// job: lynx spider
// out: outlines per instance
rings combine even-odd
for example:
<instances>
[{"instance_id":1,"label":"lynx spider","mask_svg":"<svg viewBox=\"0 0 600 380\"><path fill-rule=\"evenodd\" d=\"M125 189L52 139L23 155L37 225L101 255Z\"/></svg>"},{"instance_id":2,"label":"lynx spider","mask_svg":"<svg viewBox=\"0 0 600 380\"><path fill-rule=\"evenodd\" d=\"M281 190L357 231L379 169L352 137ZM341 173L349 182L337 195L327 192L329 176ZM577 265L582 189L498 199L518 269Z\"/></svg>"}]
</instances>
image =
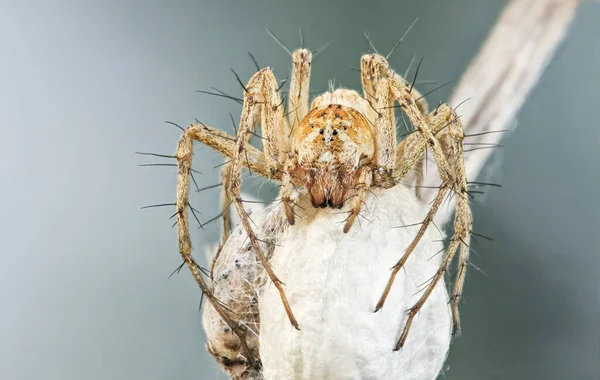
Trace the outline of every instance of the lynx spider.
<instances>
[{"instance_id":1,"label":"lynx spider","mask_svg":"<svg viewBox=\"0 0 600 380\"><path fill-rule=\"evenodd\" d=\"M437 195L416 236L392 270L388 282L373 312L383 307L396 275L408 259L450 191L457 196L453 232L440 267L419 299L408 312L408 317L394 350L402 348L415 317L448 268L456 252L460 249L458 269L451 301L454 335L460 326L458 306L463 287L469 250L471 227L471 214L468 202L463 153L463 130L456 112L446 104L441 104L428 114L428 104L419 93L400 76L390 69L386 58L377 54L363 55L361 59L361 78L364 97L354 91L341 89L316 97L309 108L309 82L313 53L303 48L292 52L292 75L286 116L278 85L271 68L260 69L243 87L244 101L237 136L233 136L199 122L191 124L183 133L177 146L178 180L176 200L179 248L182 257L205 295L223 320L239 338L243 355L251 364L252 356L246 344L246 327L236 322L234 318L212 293L192 255L187 207L189 194L193 141L197 140L230 158L222 170L224 234L220 247L226 242L230 232L228 211L230 204L234 205L258 259L278 291L290 322L295 329L301 329L287 300L282 284L268 262L247 214L241 196L242 168L247 168L267 179L281 183L281 197L289 225L293 225L296 217L294 201L299 194L297 188L304 188L311 198L314 207L341 208L345 202L351 202L351 210L343 228L346 233L352 228L367 193L371 187L389 188L398 184L413 169L420 170L426 149L431 150L442 181ZM398 145L394 113L396 101L410 119L415 131ZM263 152L248 143L259 122L262 128Z\"/></svg>"}]
</instances>

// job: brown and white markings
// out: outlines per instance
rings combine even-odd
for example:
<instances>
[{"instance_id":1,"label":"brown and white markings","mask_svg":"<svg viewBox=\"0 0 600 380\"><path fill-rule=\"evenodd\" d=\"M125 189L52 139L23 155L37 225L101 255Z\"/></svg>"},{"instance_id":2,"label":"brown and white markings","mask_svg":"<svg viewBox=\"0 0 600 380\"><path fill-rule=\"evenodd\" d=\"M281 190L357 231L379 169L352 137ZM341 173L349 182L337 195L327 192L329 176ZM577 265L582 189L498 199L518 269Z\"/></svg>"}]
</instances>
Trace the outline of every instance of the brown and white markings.
<instances>
[{"instance_id":1,"label":"brown and white markings","mask_svg":"<svg viewBox=\"0 0 600 380\"><path fill-rule=\"evenodd\" d=\"M250 361L252 356L246 342L248 327L237 322L235 316L221 304L203 278L193 258L188 225L188 202L193 140L197 140L224 154L231 161L223 170L224 203L230 200L238 213L252 250L278 293L289 322L297 330L302 330L302 320L297 320L282 283L268 261L263 236L259 236L244 208L244 201L241 197L242 171L244 167L282 185L281 196L287 221L291 229L303 211L298 205L300 197L307 193L312 207L349 210L342 228L344 233L350 232L359 216L368 193L376 189L389 189L395 187L414 169L419 170L427 149L432 153L442 182L437 195L414 237L407 247L397 246L399 259L392 267L391 273L373 310L377 312L384 306L398 273L415 250L445 198L452 193L457 199L453 233L439 267L418 299L410 309L396 343L389 350L402 348L415 318L442 278L457 251L459 255L459 267L451 302L454 334L459 330L458 305L462 291L470 243L471 215L467 199L467 187L463 158L463 132L458 116L448 105L441 105L428 114L426 102L416 90L390 69L385 57L375 54L364 55L361 60L362 97L356 91L341 89L316 97L309 108L309 83L312 55L307 49L299 49L292 54L293 66L287 117L274 74L270 68L259 70L244 87L243 108L236 137L201 123L193 123L184 131L177 148L179 175L176 204L180 253L206 296L224 322L239 339L242 355ZM408 117L415 131L398 144L396 134L395 109L398 105ZM248 142L259 123L262 129L263 151L253 148Z\"/></svg>"}]
</instances>

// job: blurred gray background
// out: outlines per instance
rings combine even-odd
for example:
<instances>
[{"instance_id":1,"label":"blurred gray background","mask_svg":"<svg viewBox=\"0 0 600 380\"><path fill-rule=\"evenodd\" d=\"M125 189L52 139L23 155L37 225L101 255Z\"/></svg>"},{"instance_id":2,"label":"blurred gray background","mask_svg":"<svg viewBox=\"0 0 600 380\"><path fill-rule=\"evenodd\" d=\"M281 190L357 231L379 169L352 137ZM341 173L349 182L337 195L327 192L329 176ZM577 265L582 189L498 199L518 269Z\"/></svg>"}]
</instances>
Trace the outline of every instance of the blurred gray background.
<instances>
[{"instance_id":1,"label":"blurred gray background","mask_svg":"<svg viewBox=\"0 0 600 380\"><path fill-rule=\"evenodd\" d=\"M359 75L348 66L359 66L359 56L366 51L365 30L379 50L386 53L417 16L419 21L390 61L401 72L415 55L424 57L418 78L442 82L459 78L493 24L505 1L281 1L277 2L193 1L3 1L0 10L0 163L2 183L0 258L0 378L8 380L32 379L223 379L206 350L198 305L200 293L187 270L167 281L167 277L180 262L169 209L140 210L140 206L173 201L176 182L175 167L140 168L138 164L166 161L134 155L134 150L173 154L180 132L163 121L168 120L184 125L196 118L230 132L229 111L238 119L240 107L230 100L198 94L194 90L215 87L239 97L242 92L228 68L234 68L246 82L255 69L246 52L251 51L262 66L272 66L280 80L288 76L288 56L263 30L267 26L292 48L299 47L298 28L303 29L307 48L315 49L331 40L335 41L313 65L312 90L325 90L333 77L347 87L360 88ZM445 379L600 379L600 256L597 251L600 216L597 161L600 138L598 97L600 57L600 4L583 4L569 34L521 112L517 130L504 140L505 147L494 158L498 172L483 179L504 184L474 202L475 230L495 238L494 242L482 241L473 260L487 275L470 270L462 310L463 336L453 342ZM198 145L195 160L200 186L218 183L219 156ZM192 199L204 222L218 213L218 190L208 190ZM217 241L219 229L215 223L193 233L198 258L202 244ZM448 98L452 89L450 85L428 96L431 104ZM419 86L424 93L436 85ZM262 196L275 196L268 187Z\"/></svg>"}]
</instances>

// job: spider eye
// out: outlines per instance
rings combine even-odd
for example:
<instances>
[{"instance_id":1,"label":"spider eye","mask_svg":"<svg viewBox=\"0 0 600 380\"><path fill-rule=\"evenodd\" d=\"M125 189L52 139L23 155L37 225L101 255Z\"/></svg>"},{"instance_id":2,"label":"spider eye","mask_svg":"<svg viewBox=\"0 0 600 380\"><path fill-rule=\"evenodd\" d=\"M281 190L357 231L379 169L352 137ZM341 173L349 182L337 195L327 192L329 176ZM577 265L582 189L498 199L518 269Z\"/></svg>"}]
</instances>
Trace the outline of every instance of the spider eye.
<instances>
[{"instance_id":1,"label":"spider eye","mask_svg":"<svg viewBox=\"0 0 600 380\"><path fill-rule=\"evenodd\" d=\"M320 134L324 134L324 130L322 129L320 129L319 132Z\"/></svg>"},{"instance_id":2,"label":"spider eye","mask_svg":"<svg viewBox=\"0 0 600 380\"><path fill-rule=\"evenodd\" d=\"M335 129L333 132L333 135L337 135L338 133L337 129L336 131Z\"/></svg>"}]
</instances>

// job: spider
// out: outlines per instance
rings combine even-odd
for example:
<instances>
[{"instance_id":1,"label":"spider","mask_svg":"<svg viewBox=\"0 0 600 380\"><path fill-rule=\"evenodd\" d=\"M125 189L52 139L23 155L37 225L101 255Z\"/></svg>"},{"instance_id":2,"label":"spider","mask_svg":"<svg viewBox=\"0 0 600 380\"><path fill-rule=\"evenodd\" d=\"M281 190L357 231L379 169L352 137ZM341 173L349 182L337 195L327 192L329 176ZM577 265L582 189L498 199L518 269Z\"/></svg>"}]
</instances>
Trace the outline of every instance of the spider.
<instances>
[{"instance_id":1,"label":"spider","mask_svg":"<svg viewBox=\"0 0 600 380\"><path fill-rule=\"evenodd\" d=\"M301 330L302 322L297 320L286 297L284 287L267 260L264 241L259 239L241 198L242 172L245 168L281 185L281 197L287 222L292 229L298 214L296 201L302 192L309 196L313 207L338 209L349 205L349 213L342 228L345 234L352 229L368 192L373 188L389 189L397 185L414 169L421 170L425 153L428 149L432 154L442 181L436 196L414 239L408 247L398 247L400 259L392 268L387 284L374 308L375 313L383 307L398 272L404 265L428 228L446 196L456 195L456 207L453 230L440 267L417 302L409 309L406 322L393 350L398 350L404 345L413 320L447 270L455 254L459 251L459 260L454 289L450 300L453 320L452 335L458 333L460 322L458 308L464 282L468 256L472 221L468 202L463 153L463 131L458 116L452 108L443 103L428 113L428 104L416 89L390 68L386 58L378 54L366 54L361 57L361 76L363 96L352 90L340 89L324 93L309 104L309 83L313 53L302 47L292 53L292 74L286 115L280 88L271 68L260 69L243 86L243 104L237 136L233 136L200 122L192 123L183 133L177 147L178 181L176 202L179 250L204 294L224 321L239 338L247 359L251 357L245 344L246 328L235 321L211 291L202 277L200 268L193 259L188 220L188 204L193 144L196 140L224 154L228 160L222 171L224 198L224 206L234 205L254 252L278 292L289 321L294 328ZM395 111L398 106L405 112L415 131L401 142L397 143ZM260 124L264 143L262 151L249 144L250 136L254 134ZM226 226L222 245L227 239L230 230ZM223 216L229 218L224 207Z\"/></svg>"}]
</instances>

